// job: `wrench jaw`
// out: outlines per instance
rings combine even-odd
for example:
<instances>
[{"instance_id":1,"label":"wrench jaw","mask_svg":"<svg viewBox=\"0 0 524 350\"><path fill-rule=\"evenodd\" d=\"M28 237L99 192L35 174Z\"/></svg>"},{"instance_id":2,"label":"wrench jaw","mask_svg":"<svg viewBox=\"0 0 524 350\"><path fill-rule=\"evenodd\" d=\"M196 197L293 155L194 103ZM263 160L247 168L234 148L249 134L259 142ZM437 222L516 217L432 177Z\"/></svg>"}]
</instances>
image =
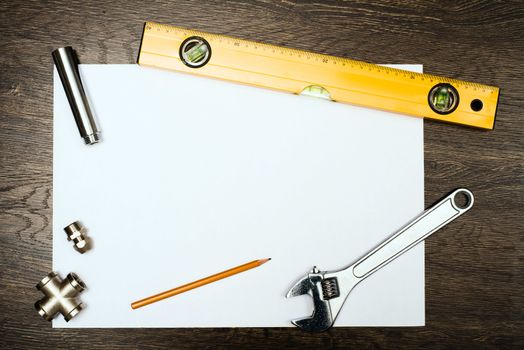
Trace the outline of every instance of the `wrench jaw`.
<instances>
[{"instance_id":1,"label":"wrench jaw","mask_svg":"<svg viewBox=\"0 0 524 350\"><path fill-rule=\"evenodd\" d=\"M322 287L322 282L325 281L325 272L320 272L314 266L313 270L295 284L289 291L286 296L287 298L307 294L313 298L314 310L312 316L296 319L291 321L294 325L304 330L318 332L328 330L333 324L340 308L336 312L333 316L332 309L329 299L325 299Z\"/></svg>"}]
</instances>

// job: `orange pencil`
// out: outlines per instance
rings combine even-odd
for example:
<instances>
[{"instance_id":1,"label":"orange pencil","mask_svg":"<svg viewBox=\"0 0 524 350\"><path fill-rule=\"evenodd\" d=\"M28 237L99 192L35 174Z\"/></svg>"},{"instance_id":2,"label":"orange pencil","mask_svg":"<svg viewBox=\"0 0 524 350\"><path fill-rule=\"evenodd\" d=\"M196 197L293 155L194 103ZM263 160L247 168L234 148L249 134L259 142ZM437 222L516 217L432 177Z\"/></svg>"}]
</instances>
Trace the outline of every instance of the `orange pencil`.
<instances>
[{"instance_id":1,"label":"orange pencil","mask_svg":"<svg viewBox=\"0 0 524 350\"><path fill-rule=\"evenodd\" d=\"M268 258L256 260L250 262L224 271L201 279L175 288L140 300L132 303L131 306L133 310L150 304L193 289L219 280L248 270L259 266L272 259Z\"/></svg>"}]
</instances>

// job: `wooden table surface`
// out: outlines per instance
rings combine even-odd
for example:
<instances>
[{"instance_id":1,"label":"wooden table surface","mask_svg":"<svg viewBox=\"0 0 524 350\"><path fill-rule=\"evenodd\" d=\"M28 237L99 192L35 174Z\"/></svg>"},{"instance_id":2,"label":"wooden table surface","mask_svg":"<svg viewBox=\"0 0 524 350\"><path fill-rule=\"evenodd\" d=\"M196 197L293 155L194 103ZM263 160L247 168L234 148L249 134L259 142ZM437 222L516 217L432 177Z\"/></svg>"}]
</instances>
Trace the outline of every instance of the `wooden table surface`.
<instances>
[{"instance_id":1,"label":"wooden table surface","mask_svg":"<svg viewBox=\"0 0 524 350\"><path fill-rule=\"evenodd\" d=\"M6 349L53 348L99 349L282 348L294 349L347 348L524 348L523 255L523 108L524 7L522 2L458 1L348 1L243 0L229 1L87 1L4 1L0 3L0 126L0 226L1 267L0 290L1 347ZM425 121L425 196L427 206L455 187L469 187L476 196L475 208L426 242L426 326L411 328L337 328L321 334L309 334L294 328L250 329L103 329L55 330L34 311L33 304L41 296L34 285L52 269L52 68L51 50L68 44L77 49L81 63L135 63L144 20L149 20L280 45L377 63L422 63L426 72L498 86L501 92L495 131L486 131Z\"/></svg>"}]
</instances>

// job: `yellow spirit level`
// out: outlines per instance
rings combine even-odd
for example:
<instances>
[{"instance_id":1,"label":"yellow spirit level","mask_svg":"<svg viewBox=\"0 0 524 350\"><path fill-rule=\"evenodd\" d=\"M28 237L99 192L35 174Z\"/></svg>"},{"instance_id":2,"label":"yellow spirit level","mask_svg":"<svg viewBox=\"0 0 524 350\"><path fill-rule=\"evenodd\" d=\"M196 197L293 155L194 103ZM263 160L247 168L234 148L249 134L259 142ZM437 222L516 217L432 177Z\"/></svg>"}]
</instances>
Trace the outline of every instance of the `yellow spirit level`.
<instances>
[{"instance_id":1,"label":"yellow spirit level","mask_svg":"<svg viewBox=\"0 0 524 350\"><path fill-rule=\"evenodd\" d=\"M343 58L319 54L196 31L146 21L144 28L138 60L140 65L157 67L289 92L297 94L305 93L323 97L342 102L394 112L486 129L493 129L500 88L430 75L411 72Z\"/></svg>"}]
</instances>

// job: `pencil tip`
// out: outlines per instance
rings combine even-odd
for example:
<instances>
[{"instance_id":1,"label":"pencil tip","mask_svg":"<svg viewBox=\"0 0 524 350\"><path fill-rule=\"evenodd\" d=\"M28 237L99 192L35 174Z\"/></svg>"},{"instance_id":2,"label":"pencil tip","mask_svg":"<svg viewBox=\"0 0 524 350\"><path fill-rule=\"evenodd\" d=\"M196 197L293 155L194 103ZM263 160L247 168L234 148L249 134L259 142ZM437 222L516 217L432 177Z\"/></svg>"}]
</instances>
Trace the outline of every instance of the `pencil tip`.
<instances>
[{"instance_id":1,"label":"pencil tip","mask_svg":"<svg viewBox=\"0 0 524 350\"><path fill-rule=\"evenodd\" d=\"M259 260L260 264L263 264L269 261L270 259L271 261L271 258L267 258L265 259L261 259Z\"/></svg>"}]
</instances>

